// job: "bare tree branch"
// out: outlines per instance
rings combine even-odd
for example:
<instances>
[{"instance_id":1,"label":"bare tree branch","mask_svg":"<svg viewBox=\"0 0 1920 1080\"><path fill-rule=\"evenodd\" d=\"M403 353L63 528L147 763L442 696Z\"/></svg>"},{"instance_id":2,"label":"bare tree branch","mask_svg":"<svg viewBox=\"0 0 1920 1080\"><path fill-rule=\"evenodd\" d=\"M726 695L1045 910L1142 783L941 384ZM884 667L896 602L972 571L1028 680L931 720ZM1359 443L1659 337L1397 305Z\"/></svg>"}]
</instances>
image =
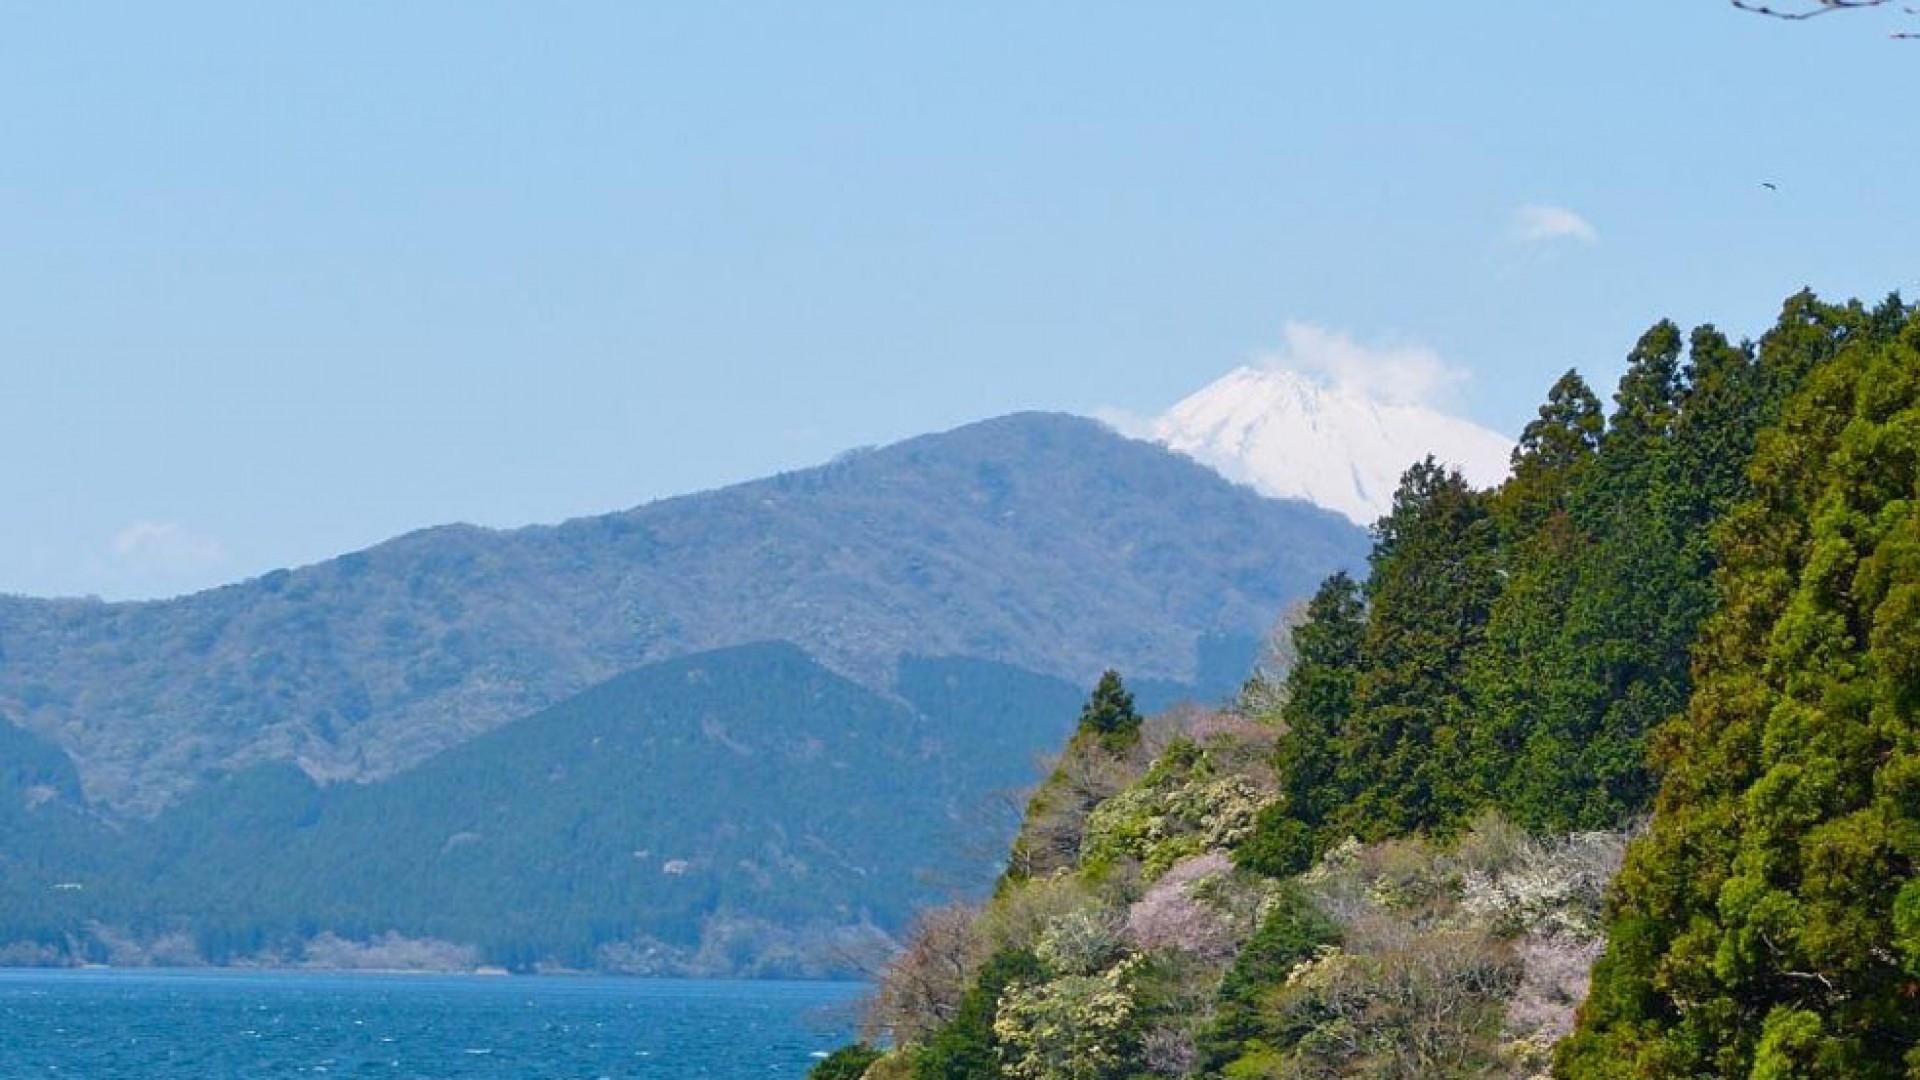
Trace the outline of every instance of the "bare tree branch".
<instances>
[{"instance_id":1,"label":"bare tree branch","mask_svg":"<svg viewBox=\"0 0 1920 1080\"><path fill-rule=\"evenodd\" d=\"M1803 0L1804 6L1793 8L1776 7L1753 0L1729 0L1733 7L1746 12L1783 20L1802 21L1837 12L1884 7L1893 0ZM1920 32L1908 32L1891 33L1895 39L1920 39ZM1901 9L1909 16L1918 13L1914 7L1905 6Z\"/></svg>"}]
</instances>

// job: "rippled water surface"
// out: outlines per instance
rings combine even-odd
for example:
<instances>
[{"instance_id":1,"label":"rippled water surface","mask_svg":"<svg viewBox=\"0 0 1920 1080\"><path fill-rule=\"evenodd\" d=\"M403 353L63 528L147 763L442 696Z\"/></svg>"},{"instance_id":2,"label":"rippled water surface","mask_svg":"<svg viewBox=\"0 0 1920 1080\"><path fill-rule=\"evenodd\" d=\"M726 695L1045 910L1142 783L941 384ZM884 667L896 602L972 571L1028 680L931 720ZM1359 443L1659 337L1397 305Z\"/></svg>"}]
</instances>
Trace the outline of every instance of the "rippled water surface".
<instances>
[{"instance_id":1,"label":"rippled water surface","mask_svg":"<svg viewBox=\"0 0 1920 1080\"><path fill-rule=\"evenodd\" d=\"M801 1077L816 1056L846 1041L857 984L829 983L328 975L202 972L0 971L0 1078L71 1077L141 1080L290 1077L462 1078L563 1080L605 1078L764 1080Z\"/></svg>"}]
</instances>

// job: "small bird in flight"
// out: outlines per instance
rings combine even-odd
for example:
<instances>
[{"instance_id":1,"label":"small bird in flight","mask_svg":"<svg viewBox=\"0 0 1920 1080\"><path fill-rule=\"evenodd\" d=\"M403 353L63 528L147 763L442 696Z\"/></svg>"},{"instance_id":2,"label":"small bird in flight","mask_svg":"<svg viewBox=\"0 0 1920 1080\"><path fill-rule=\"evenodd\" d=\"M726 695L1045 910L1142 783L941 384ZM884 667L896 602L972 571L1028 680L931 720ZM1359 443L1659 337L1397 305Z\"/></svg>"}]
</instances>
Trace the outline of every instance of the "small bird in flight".
<instances>
[{"instance_id":1,"label":"small bird in flight","mask_svg":"<svg viewBox=\"0 0 1920 1080\"><path fill-rule=\"evenodd\" d=\"M1778 187L1776 183L1767 181L1763 181L1760 185L1764 188L1771 191L1777 191Z\"/></svg>"}]
</instances>

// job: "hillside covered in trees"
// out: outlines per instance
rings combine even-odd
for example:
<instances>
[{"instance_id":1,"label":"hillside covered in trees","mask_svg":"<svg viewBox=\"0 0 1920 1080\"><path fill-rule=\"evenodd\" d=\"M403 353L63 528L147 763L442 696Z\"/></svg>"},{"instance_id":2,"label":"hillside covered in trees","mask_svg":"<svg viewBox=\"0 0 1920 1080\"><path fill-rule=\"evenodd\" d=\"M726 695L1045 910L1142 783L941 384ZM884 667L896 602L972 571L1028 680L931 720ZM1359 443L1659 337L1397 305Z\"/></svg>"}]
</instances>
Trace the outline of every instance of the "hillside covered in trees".
<instances>
[{"instance_id":1,"label":"hillside covered in trees","mask_svg":"<svg viewBox=\"0 0 1920 1080\"><path fill-rule=\"evenodd\" d=\"M1365 550L1365 534L1334 514L1299 502L1265 499L1190 460L1078 417L1026 412L846 455L826 465L551 526L498 531L460 525L429 529L324 562L170 600L126 604L0 596L0 719L44 737L73 759L89 804L117 818L150 818L209 779L266 762L290 763L323 782L382 780L629 670L699 652L769 641L786 641L871 690L892 693L901 655L967 657L1083 684L1112 662L1140 676L1185 683L1199 679L1211 639L1238 638L1250 653L1277 610L1333 568L1355 565Z\"/></svg>"},{"instance_id":2,"label":"hillside covered in trees","mask_svg":"<svg viewBox=\"0 0 1920 1080\"><path fill-rule=\"evenodd\" d=\"M820 1064L817 1077L1060 1080L1136 1077L1920 1077L1920 400L1920 312L1902 303L1831 305L1801 294L1757 343L1661 321L1634 344L1610 411L1574 371L1559 379L1522 439L1507 483L1481 492L1430 461L1413 465L1377 529L1367 578L1330 577L1298 619L1285 675L1250 683L1234 709L1140 718L1116 677L1102 682L1053 773L1037 791L993 898L924 912L906 949L878 979L863 1042Z\"/></svg>"},{"instance_id":3,"label":"hillside covered in trees","mask_svg":"<svg viewBox=\"0 0 1920 1080\"><path fill-rule=\"evenodd\" d=\"M1242 679L1276 610L1332 570L1363 561L1365 533L1333 513L1240 488L1194 461L1072 416L1028 412L840 457L827 465L550 527L431 529L321 563L171 600L128 603L0 597L0 964L280 964L597 969L656 974L843 974L929 897L987 887L1019 816L1001 794L1033 782L1035 758L1058 747L1086 685L1109 662L1125 664L1148 700L1223 699Z\"/></svg>"},{"instance_id":4,"label":"hillside covered in trees","mask_svg":"<svg viewBox=\"0 0 1920 1080\"><path fill-rule=\"evenodd\" d=\"M0 723L0 826L0 964L240 965L602 971L651 975L814 976L852 972L856 959L880 953L917 905L988 884L1016 823L996 795L1031 783L1035 758L1057 745L1071 726L1079 691L1070 683L975 659L903 657L891 697L833 673L789 643L758 643L642 666L380 783L321 785L289 764L262 764L209 782L153 819L112 827L87 810L72 763L51 744ZM1231 694L1231 681L1197 686L1143 683L1143 699L1158 703Z\"/></svg>"}]
</instances>

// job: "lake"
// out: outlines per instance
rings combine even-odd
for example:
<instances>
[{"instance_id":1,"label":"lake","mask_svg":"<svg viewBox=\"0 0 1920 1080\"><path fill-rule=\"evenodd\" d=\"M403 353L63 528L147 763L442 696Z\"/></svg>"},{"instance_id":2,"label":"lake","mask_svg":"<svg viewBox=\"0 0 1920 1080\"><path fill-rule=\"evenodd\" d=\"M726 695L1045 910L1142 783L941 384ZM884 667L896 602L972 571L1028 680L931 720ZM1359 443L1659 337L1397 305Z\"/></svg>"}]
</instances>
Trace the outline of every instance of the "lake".
<instances>
[{"instance_id":1,"label":"lake","mask_svg":"<svg viewBox=\"0 0 1920 1080\"><path fill-rule=\"evenodd\" d=\"M272 1077L331 1077L460 1080L680 1080L781 1080L801 1077L814 1060L850 1038L852 1003L863 987L853 983L436 976L185 971L0 970L0 1076L146 1080L235 1080Z\"/></svg>"}]
</instances>

